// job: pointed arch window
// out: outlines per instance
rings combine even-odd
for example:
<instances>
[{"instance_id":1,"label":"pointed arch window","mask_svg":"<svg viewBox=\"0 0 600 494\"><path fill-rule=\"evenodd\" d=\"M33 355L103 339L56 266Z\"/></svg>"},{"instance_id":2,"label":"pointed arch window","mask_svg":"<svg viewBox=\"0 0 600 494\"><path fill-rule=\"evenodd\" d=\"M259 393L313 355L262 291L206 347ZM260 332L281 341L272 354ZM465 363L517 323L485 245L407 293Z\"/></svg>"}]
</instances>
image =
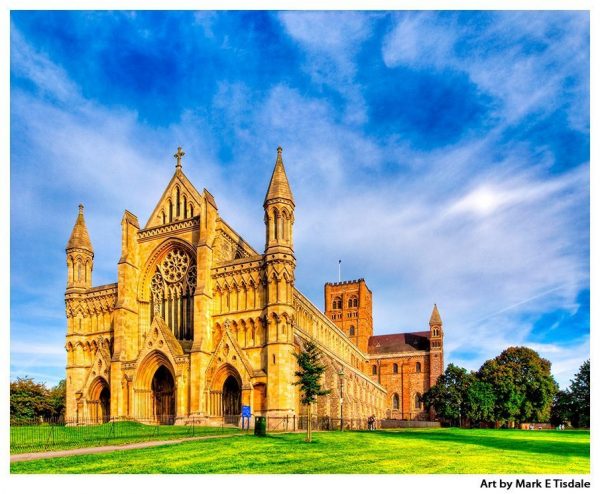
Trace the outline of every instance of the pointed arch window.
<instances>
[{"instance_id":1,"label":"pointed arch window","mask_svg":"<svg viewBox=\"0 0 600 494\"><path fill-rule=\"evenodd\" d=\"M396 374L398 373L398 365L399 364L395 363L393 365L393 373Z\"/></svg>"},{"instance_id":2,"label":"pointed arch window","mask_svg":"<svg viewBox=\"0 0 600 494\"><path fill-rule=\"evenodd\" d=\"M337 310L342 309L342 301L341 297L335 297L333 301L333 310Z\"/></svg>"},{"instance_id":3,"label":"pointed arch window","mask_svg":"<svg viewBox=\"0 0 600 494\"><path fill-rule=\"evenodd\" d=\"M377 367L378 366L374 365L372 367L372 375L376 375L377 373Z\"/></svg>"},{"instance_id":4,"label":"pointed arch window","mask_svg":"<svg viewBox=\"0 0 600 494\"><path fill-rule=\"evenodd\" d=\"M398 410L400 408L400 404L399 395L396 393L395 392L392 396L392 407L394 410Z\"/></svg>"},{"instance_id":5,"label":"pointed arch window","mask_svg":"<svg viewBox=\"0 0 600 494\"><path fill-rule=\"evenodd\" d=\"M197 277L196 267L193 259L182 248L174 248L166 254L161 263L157 265L156 270L150 282L151 305L150 319L152 320L156 314L160 315L172 331L177 340L193 340L193 300Z\"/></svg>"},{"instance_id":6,"label":"pointed arch window","mask_svg":"<svg viewBox=\"0 0 600 494\"><path fill-rule=\"evenodd\" d=\"M349 336L355 336L355 328L354 326L350 326L349 331Z\"/></svg>"},{"instance_id":7,"label":"pointed arch window","mask_svg":"<svg viewBox=\"0 0 600 494\"><path fill-rule=\"evenodd\" d=\"M421 373L422 367L421 368L421 364L420 362L416 362L415 369L416 373Z\"/></svg>"},{"instance_id":8,"label":"pointed arch window","mask_svg":"<svg viewBox=\"0 0 600 494\"><path fill-rule=\"evenodd\" d=\"M354 296L352 296L348 301L348 308L357 308L358 306L358 297Z\"/></svg>"}]
</instances>

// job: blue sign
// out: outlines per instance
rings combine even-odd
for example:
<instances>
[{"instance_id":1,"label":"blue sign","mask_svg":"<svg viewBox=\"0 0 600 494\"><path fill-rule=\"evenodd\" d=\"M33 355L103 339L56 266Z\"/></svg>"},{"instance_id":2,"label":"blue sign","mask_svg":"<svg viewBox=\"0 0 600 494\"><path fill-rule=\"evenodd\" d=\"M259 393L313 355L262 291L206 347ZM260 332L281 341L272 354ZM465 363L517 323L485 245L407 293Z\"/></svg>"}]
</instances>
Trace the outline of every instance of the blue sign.
<instances>
[{"instance_id":1,"label":"blue sign","mask_svg":"<svg viewBox=\"0 0 600 494\"><path fill-rule=\"evenodd\" d=\"M251 408L252 407L243 405L242 408L242 417L245 417L250 418L251 416Z\"/></svg>"}]
</instances>

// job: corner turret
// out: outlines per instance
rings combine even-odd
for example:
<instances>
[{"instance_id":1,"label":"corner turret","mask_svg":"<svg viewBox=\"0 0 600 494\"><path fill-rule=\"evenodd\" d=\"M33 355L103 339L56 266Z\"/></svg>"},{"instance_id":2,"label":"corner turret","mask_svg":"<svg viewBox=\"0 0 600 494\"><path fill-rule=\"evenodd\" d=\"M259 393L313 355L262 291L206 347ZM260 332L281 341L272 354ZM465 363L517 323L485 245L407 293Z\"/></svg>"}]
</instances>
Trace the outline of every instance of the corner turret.
<instances>
[{"instance_id":1,"label":"corner turret","mask_svg":"<svg viewBox=\"0 0 600 494\"><path fill-rule=\"evenodd\" d=\"M83 210L84 206L80 203L78 215L66 248L68 275L67 284L67 292L89 289L92 285L92 276L94 252L85 223Z\"/></svg>"},{"instance_id":2,"label":"corner turret","mask_svg":"<svg viewBox=\"0 0 600 494\"><path fill-rule=\"evenodd\" d=\"M294 356L294 332L293 328L295 319L294 296L295 259L293 250L292 229L295 205L282 160L282 148L278 147L276 161L264 203L266 231L266 242L262 276L266 283L266 312L264 320L267 328L266 362L268 407L267 415L281 416L293 413L295 405L295 391L289 376L293 375L297 365Z\"/></svg>"},{"instance_id":3,"label":"corner turret","mask_svg":"<svg viewBox=\"0 0 600 494\"><path fill-rule=\"evenodd\" d=\"M278 146L276 163L273 171L264 203L266 231L266 237L265 254L285 253L293 255L293 229L295 204L286 174L282 158L282 148Z\"/></svg>"}]
</instances>

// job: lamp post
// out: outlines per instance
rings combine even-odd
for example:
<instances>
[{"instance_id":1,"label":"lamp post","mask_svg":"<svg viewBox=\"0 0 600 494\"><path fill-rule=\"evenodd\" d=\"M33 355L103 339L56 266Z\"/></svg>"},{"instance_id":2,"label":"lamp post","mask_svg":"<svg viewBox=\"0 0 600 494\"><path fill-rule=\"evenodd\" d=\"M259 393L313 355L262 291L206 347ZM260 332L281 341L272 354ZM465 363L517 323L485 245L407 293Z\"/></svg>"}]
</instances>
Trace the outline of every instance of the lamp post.
<instances>
[{"instance_id":1,"label":"lamp post","mask_svg":"<svg viewBox=\"0 0 600 494\"><path fill-rule=\"evenodd\" d=\"M338 373L340 384L340 399L339 397L340 405L340 431L343 431L343 402L344 380L344 373L343 368L342 366L338 372Z\"/></svg>"}]
</instances>

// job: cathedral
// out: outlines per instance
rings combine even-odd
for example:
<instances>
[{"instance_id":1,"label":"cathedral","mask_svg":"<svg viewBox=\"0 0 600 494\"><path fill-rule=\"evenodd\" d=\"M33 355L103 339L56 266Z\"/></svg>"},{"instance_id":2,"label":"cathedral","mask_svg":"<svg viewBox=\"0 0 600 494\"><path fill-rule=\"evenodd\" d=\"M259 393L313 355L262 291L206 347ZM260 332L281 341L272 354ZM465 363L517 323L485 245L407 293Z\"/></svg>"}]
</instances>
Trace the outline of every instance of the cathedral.
<instances>
[{"instance_id":1,"label":"cathedral","mask_svg":"<svg viewBox=\"0 0 600 494\"><path fill-rule=\"evenodd\" d=\"M331 393L319 398L313 412L322 417L413 419L429 419L420 399L443 371L443 327L438 308L434 305L427 331L380 335L373 335L372 293L363 279L325 284L323 312L295 288L295 259L293 235L295 203L279 147L264 202L265 246L261 252L254 250L219 214L217 202L208 190L198 191L182 171L183 150L177 148L175 172L144 227L133 213L125 210L121 223L121 256L117 265L117 283L98 286L92 284L94 252L85 222L82 204L66 248L68 278L65 296L67 322L66 419L81 422L104 422L118 417L150 423L183 424L191 420L207 423L237 422L244 405L255 415L278 417L306 415L294 374L298 367L294 355L308 339L318 344L326 370L321 381Z\"/></svg>"}]
</instances>

